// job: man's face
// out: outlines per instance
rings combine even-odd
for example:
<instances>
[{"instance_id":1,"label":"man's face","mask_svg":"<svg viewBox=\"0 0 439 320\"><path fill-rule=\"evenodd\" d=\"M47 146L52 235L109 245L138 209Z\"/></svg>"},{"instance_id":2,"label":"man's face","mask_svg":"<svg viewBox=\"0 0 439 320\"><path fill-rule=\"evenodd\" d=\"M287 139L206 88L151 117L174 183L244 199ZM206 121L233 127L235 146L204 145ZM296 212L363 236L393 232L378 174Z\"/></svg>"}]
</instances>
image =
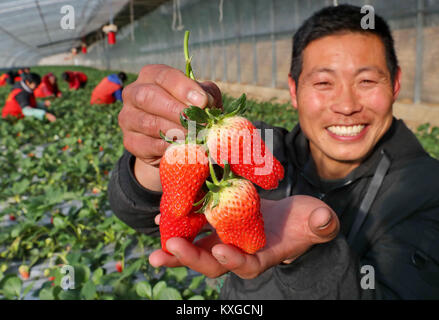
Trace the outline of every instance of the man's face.
<instances>
[{"instance_id":1,"label":"man's face","mask_svg":"<svg viewBox=\"0 0 439 320\"><path fill-rule=\"evenodd\" d=\"M377 36L354 33L328 36L311 42L303 52L303 64L297 90L294 81L289 77L290 92L293 106L298 109L300 126L309 140L311 152L320 174L329 178L340 178L359 165L389 128L392 121L392 105L396 98L399 91L400 70L397 75L393 86L386 62L384 45ZM343 168L351 167L347 172L343 172Z\"/></svg>"},{"instance_id":2,"label":"man's face","mask_svg":"<svg viewBox=\"0 0 439 320\"><path fill-rule=\"evenodd\" d=\"M36 88L36 83L32 82L25 81L26 85L32 90L35 90Z\"/></svg>"}]
</instances>

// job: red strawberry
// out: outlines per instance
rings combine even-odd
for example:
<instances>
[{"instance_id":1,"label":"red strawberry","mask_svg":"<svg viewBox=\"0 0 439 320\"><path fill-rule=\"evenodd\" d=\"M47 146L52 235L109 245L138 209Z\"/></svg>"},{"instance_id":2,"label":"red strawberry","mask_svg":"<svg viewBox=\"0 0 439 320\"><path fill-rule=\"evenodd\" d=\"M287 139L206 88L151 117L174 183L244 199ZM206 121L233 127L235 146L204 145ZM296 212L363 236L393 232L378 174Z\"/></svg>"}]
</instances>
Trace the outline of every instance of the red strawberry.
<instances>
[{"instance_id":1,"label":"red strawberry","mask_svg":"<svg viewBox=\"0 0 439 320\"><path fill-rule=\"evenodd\" d=\"M195 107L186 108L183 113L187 118L196 122L198 127L203 126L208 129L206 140L210 155L220 166L224 167L224 163L228 163L232 172L249 180L261 187L265 189L273 189L278 187L279 181L284 178L284 169L282 165L272 154L263 141L259 132L250 121L238 115L244 113L246 97L243 94L239 99L235 100L230 106L231 112L223 114L220 109L202 109ZM180 120L184 126L187 121L183 116Z\"/></svg>"},{"instance_id":2,"label":"red strawberry","mask_svg":"<svg viewBox=\"0 0 439 320\"><path fill-rule=\"evenodd\" d=\"M175 237L179 237L184 238L191 242L192 242L205 224L206 222L206 218L204 214L194 212L198 209L195 206L192 211L188 214L181 216L176 216L171 213L167 211L161 212L159 229L160 227L160 233L162 249L163 250L168 253L171 254L166 247L166 243L170 238ZM200 191L200 197L196 199L201 199L205 193L202 191Z\"/></svg>"},{"instance_id":3,"label":"red strawberry","mask_svg":"<svg viewBox=\"0 0 439 320\"><path fill-rule=\"evenodd\" d=\"M16 217L14 215L10 214L9 217L10 222L11 221L15 221L16 219Z\"/></svg>"},{"instance_id":4,"label":"red strawberry","mask_svg":"<svg viewBox=\"0 0 439 320\"><path fill-rule=\"evenodd\" d=\"M121 273L123 270L123 266L121 261L117 261L115 266L117 271L117 272Z\"/></svg>"},{"instance_id":5,"label":"red strawberry","mask_svg":"<svg viewBox=\"0 0 439 320\"><path fill-rule=\"evenodd\" d=\"M20 275L21 275L21 277L25 280L29 278L29 267L24 265L21 265L18 270Z\"/></svg>"},{"instance_id":6,"label":"red strawberry","mask_svg":"<svg viewBox=\"0 0 439 320\"><path fill-rule=\"evenodd\" d=\"M260 211L260 198L255 187L250 181L240 178L228 178L228 169L226 167L224 177L219 184L212 173L214 184L207 183L210 190L205 200L204 211L207 220L215 229L222 242L226 244L231 244L241 249L247 253L252 254L265 246L266 242L263 217Z\"/></svg>"},{"instance_id":7,"label":"red strawberry","mask_svg":"<svg viewBox=\"0 0 439 320\"><path fill-rule=\"evenodd\" d=\"M209 174L208 160L206 152L201 145L194 144L172 144L166 151L160 163L160 176L163 192L160 205L160 212L169 214L175 217L187 215L193 208L197 195Z\"/></svg>"},{"instance_id":8,"label":"red strawberry","mask_svg":"<svg viewBox=\"0 0 439 320\"><path fill-rule=\"evenodd\" d=\"M266 146L259 133L252 123L244 117L236 116L226 117L211 127L207 136L207 144L211 155L216 162L223 167L225 162L229 163L232 172L249 180L264 189L273 189L278 187L278 182L284 178L284 169L280 162L275 158Z\"/></svg>"}]
</instances>

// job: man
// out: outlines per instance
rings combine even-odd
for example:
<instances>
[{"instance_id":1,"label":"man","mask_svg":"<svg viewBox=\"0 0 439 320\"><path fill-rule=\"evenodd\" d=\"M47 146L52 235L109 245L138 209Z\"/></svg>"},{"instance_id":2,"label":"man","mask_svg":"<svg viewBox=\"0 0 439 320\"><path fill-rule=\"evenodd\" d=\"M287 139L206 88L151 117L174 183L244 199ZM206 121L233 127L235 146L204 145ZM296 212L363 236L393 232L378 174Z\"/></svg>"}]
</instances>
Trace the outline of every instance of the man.
<instances>
[{"instance_id":1,"label":"man","mask_svg":"<svg viewBox=\"0 0 439 320\"><path fill-rule=\"evenodd\" d=\"M93 104L110 104L116 101L122 101L122 93L123 85L126 80L127 76L124 72L120 72L117 74L111 74L103 79L101 81L94 89L92 92L90 103Z\"/></svg>"},{"instance_id":2,"label":"man","mask_svg":"<svg viewBox=\"0 0 439 320\"><path fill-rule=\"evenodd\" d=\"M51 122L57 120L55 116L47 111L47 107L50 107L50 101L41 102L37 102L34 95L34 91L40 83L41 79L39 75L34 73L21 74L23 79L16 83L14 85L8 97L2 110L2 117L5 118L9 116L20 118L27 116L35 117L40 120L46 119Z\"/></svg>"},{"instance_id":3,"label":"man","mask_svg":"<svg viewBox=\"0 0 439 320\"><path fill-rule=\"evenodd\" d=\"M375 29L361 29L361 9L347 4L323 9L305 21L294 37L291 71L288 80L293 107L298 110L299 124L291 132L262 123L257 124L260 129L273 129L274 154L285 167L285 178L276 190L261 191L261 211L264 217L267 245L254 255L244 254L235 247L220 243L215 233L192 244L181 238L171 238L165 243L172 256L159 249L149 256L152 266L187 266L212 278L228 273L220 294L221 299L423 299L439 298L439 195L439 163L425 152L413 134L403 123L392 116L392 106L400 90L401 71L398 66L390 29L381 17L375 16ZM179 127L179 113L189 104L205 108L213 99L216 106L221 105L217 88L211 83L199 84L187 78L179 71L163 65L144 66L137 80L124 90L124 106L119 115L119 123L124 135L125 152L114 169L109 187L109 199L113 210L120 219L140 232L158 236L159 210L161 191L158 164L168 144L159 139L159 132ZM214 98L209 100L207 92Z\"/></svg>"},{"instance_id":4,"label":"man","mask_svg":"<svg viewBox=\"0 0 439 320\"><path fill-rule=\"evenodd\" d=\"M85 87L88 80L88 78L86 74L78 71L66 71L62 74L62 78L68 83L70 91L71 90L76 90L81 89Z\"/></svg>"}]
</instances>

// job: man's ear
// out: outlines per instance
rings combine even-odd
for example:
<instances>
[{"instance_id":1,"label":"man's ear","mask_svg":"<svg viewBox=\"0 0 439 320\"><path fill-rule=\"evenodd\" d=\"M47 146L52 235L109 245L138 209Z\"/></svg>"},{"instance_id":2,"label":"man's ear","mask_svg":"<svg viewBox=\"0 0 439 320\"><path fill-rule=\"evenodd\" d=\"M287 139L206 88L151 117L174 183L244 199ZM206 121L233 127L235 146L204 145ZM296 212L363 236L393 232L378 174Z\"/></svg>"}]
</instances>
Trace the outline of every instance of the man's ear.
<instances>
[{"instance_id":1,"label":"man's ear","mask_svg":"<svg viewBox=\"0 0 439 320\"><path fill-rule=\"evenodd\" d=\"M398 97L401 87L402 72L400 67L399 66L395 75L393 86L393 97L394 103Z\"/></svg>"},{"instance_id":2,"label":"man's ear","mask_svg":"<svg viewBox=\"0 0 439 320\"><path fill-rule=\"evenodd\" d=\"M288 80L289 90L291 98L291 102L294 108L297 109L297 100L296 87L296 83L294 79L292 77L290 72L288 75Z\"/></svg>"}]
</instances>

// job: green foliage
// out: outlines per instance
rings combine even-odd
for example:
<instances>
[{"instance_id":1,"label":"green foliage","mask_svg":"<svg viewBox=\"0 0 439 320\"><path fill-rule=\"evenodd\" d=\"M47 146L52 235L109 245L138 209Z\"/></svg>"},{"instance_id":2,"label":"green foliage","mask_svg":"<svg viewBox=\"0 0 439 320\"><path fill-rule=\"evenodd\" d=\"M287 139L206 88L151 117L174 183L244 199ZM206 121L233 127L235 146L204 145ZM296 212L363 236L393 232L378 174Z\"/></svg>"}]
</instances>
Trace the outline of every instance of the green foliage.
<instances>
[{"instance_id":1,"label":"green foliage","mask_svg":"<svg viewBox=\"0 0 439 320\"><path fill-rule=\"evenodd\" d=\"M439 127L432 126L428 123L425 124L421 125L417 128L416 135L424 148L432 157L439 159Z\"/></svg>"},{"instance_id":2,"label":"green foliage","mask_svg":"<svg viewBox=\"0 0 439 320\"><path fill-rule=\"evenodd\" d=\"M107 197L107 187L112 169L124 150L121 131L118 125L118 114L122 106L120 102L111 105L91 106L89 100L93 87L110 72L82 67L36 67L31 70L42 75L48 72L55 72L63 97L52 100L51 111L58 117L56 122L39 121L30 117L19 120L0 120L0 222L4 223L0 233L0 299L22 299L33 289L32 295L41 299L188 299L198 295L205 299L216 299L218 292L213 294L203 281L198 287L189 289L192 280L186 268L167 271L163 268L157 269L149 265L147 252L160 247L159 239L140 234L127 226L112 214ZM85 90L69 91L67 85L61 78L61 73L67 69L84 71L89 79ZM75 289L63 290L61 284L63 277L61 266L65 264L73 266L75 273ZM17 271L16 264L27 264L31 270L31 280L23 280ZM32 276L32 270L42 265L48 265L46 275ZM0 87L0 100L3 105L10 87ZM124 268L120 274L113 266L116 261L122 261ZM129 74L127 84L135 80L136 75ZM34 286L34 281L43 279L43 286Z\"/></svg>"}]
</instances>

